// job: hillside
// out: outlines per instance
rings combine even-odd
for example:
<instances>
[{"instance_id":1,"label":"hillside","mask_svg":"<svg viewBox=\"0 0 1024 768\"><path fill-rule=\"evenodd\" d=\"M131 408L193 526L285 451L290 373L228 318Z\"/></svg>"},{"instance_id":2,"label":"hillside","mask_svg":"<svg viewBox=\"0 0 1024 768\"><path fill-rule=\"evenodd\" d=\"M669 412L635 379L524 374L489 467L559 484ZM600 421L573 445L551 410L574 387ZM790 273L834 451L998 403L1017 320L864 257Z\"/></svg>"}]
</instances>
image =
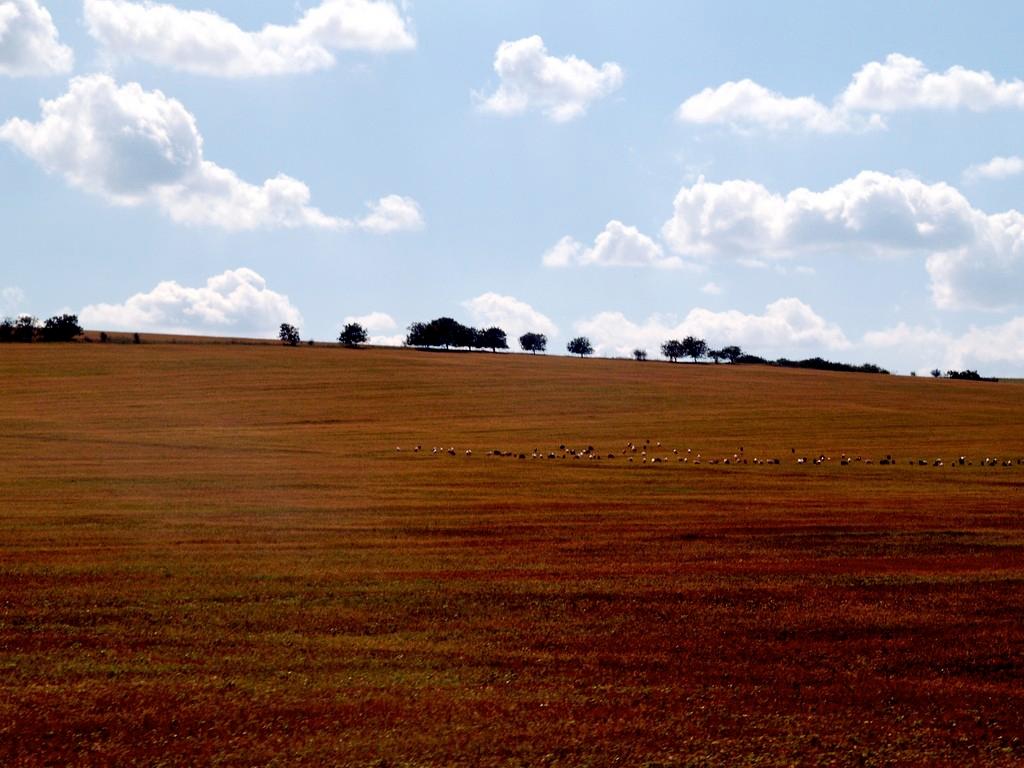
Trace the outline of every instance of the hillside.
<instances>
[{"instance_id":1,"label":"hillside","mask_svg":"<svg viewBox=\"0 0 1024 768\"><path fill-rule=\"evenodd\" d=\"M537 356L182 343L11 346L0 351L0 494L4 523L0 544L0 761L11 766L67 762L281 764L315 760L340 764L554 765L752 763L766 765L919 762L921 757L964 765L1012 765L1024 758L1024 596L1022 383L994 384L724 365L682 365Z\"/></svg>"}]
</instances>

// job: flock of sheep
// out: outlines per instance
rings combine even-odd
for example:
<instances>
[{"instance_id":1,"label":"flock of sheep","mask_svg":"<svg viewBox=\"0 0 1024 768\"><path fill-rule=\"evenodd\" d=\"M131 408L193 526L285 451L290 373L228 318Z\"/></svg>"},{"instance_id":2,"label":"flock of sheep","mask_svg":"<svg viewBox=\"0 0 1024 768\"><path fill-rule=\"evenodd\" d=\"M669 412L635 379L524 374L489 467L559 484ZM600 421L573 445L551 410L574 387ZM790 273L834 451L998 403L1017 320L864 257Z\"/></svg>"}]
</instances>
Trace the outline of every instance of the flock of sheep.
<instances>
[{"instance_id":1,"label":"flock of sheep","mask_svg":"<svg viewBox=\"0 0 1024 768\"><path fill-rule=\"evenodd\" d=\"M684 452L676 448L664 448L659 440L653 444L649 439L640 444L629 440L619 452L604 453L591 446L576 448L561 444L554 450L533 449L530 453L497 449L488 450L485 456L537 460L587 460L591 461L623 459L629 463L654 464L670 463L724 465L778 465L785 463L779 458L748 457L741 445L732 455L705 456L687 447ZM891 454L875 459L841 453L837 460L826 454L796 456L796 449L791 449L790 462L800 465L837 463L842 466L860 464L897 465L897 461ZM409 450L396 445L396 452L410 451L415 454L423 453L432 456L456 456L473 457L473 449L458 450L454 447L432 446L429 450L417 444ZM920 458L907 460L908 465L937 467L950 466L973 466L975 462L962 454L948 462L941 458L930 459ZM1024 457L1008 458L984 457L977 465L988 467L1024 465Z\"/></svg>"}]
</instances>

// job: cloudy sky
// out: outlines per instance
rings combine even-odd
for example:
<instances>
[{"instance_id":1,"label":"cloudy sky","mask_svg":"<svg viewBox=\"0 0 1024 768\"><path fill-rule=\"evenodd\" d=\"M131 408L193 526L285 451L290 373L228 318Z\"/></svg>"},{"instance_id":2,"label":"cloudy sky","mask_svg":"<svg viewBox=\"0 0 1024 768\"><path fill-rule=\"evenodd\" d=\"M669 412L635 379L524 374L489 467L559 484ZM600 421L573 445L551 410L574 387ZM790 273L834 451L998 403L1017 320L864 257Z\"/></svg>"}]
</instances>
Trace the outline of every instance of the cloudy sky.
<instances>
[{"instance_id":1,"label":"cloudy sky","mask_svg":"<svg viewBox=\"0 0 1024 768\"><path fill-rule=\"evenodd\" d=\"M942 4L660 2L656 0L448 0L430 3L381 0L0 0L0 314L77 312L90 328L272 336L281 321L299 325L304 337L333 339L345 320L358 317L380 343L396 342L410 322L448 314L468 323L546 332L557 351L576 333L590 336L600 354L618 355L690 334L764 355L876 362L901 372L968 367L993 375L1024 375L1024 6L1018 3Z\"/></svg>"}]
</instances>

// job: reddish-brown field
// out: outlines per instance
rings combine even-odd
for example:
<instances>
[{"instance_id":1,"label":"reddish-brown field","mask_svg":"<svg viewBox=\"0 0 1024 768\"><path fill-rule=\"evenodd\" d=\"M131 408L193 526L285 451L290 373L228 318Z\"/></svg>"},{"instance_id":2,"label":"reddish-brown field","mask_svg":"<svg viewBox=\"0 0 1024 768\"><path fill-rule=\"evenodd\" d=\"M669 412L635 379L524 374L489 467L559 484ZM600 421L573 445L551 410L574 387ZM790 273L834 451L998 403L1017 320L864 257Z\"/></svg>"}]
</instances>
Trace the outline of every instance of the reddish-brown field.
<instances>
[{"instance_id":1,"label":"reddish-brown field","mask_svg":"<svg viewBox=\"0 0 1024 768\"><path fill-rule=\"evenodd\" d=\"M941 381L744 367L679 365L503 355L242 345L84 345L0 347L0 765L80 765L765 765L1020 765L1024 760L1024 465L1000 463L1024 455L1024 384ZM663 464L630 463L619 453L627 441L662 443ZM730 458L742 445L747 464L680 463L670 449ZM560 446L598 448L602 460L528 458ZM493 449L527 453L527 459L488 456ZM841 453L874 461L840 466ZM780 465L754 465L753 457L782 459ZM795 459L832 456L819 467Z\"/></svg>"}]
</instances>

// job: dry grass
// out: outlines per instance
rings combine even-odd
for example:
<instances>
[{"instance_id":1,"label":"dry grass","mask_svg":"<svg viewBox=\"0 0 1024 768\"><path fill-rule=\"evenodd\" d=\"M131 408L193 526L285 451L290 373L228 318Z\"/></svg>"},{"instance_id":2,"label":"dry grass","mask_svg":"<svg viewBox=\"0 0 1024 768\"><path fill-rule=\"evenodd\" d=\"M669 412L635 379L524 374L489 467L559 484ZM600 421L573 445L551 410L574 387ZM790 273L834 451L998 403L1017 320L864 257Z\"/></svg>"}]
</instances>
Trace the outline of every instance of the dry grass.
<instances>
[{"instance_id":1,"label":"dry grass","mask_svg":"<svg viewBox=\"0 0 1024 768\"><path fill-rule=\"evenodd\" d=\"M216 765L1018 765L1024 758L1024 466L983 468L984 456L1024 457L1023 386L768 369L316 347L96 345L3 347L0 360L0 764L22 766L62 764ZM647 439L705 455L779 456L780 466L495 458L485 453L593 445L604 454ZM793 456L843 453L875 458L892 453L897 465L796 466ZM943 468L909 466L911 458L946 459ZM433 445L458 448L457 457L427 455ZM965 453L975 466L948 466Z\"/></svg>"}]
</instances>

